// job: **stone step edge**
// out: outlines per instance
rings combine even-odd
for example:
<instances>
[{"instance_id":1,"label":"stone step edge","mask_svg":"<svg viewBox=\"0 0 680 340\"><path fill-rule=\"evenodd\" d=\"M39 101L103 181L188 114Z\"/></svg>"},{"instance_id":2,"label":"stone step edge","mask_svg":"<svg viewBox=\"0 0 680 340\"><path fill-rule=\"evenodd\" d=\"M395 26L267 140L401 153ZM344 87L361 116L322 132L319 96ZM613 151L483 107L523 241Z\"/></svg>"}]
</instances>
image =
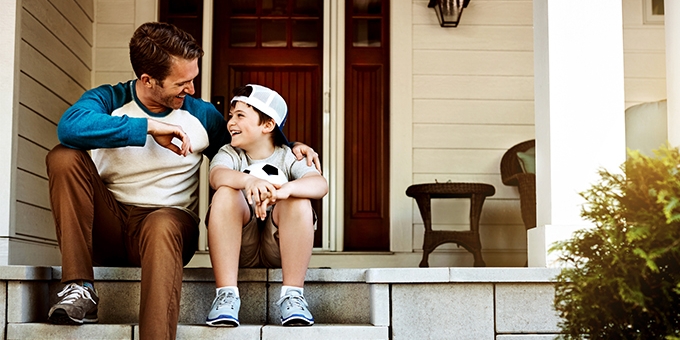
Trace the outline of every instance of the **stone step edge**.
<instances>
[{"instance_id":1,"label":"stone step edge","mask_svg":"<svg viewBox=\"0 0 680 340\"><path fill-rule=\"evenodd\" d=\"M382 283L426 283L449 282L485 282L489 283L530 282L553 282L555 277L560 273L561 268L469 268L435 267L428 268L309 268L305 278L305 282L357 282L373 284ZM0 266L0 281L41 281L60 280L62 275L61 266ZM95 281L141 281L141 268L94 267ZM246 282L282 282L282 269L244 268L239 270L239 281ZM183 282L214 282L213 268L184 268Z\"/></svg>"},{"instance_id":2,"label":"stone step edge","mask_svg":"<svg viewBox=\"0 0 680 340\"><path fill-rule=\"evenodd\" d=\"M300 339L315 339L321 337L325 339L333 338L338 339L388 339L389 327L385 326L377 326L362 324L319 324L309 327L284 327L280 325L243 325L234 328L222 327L212 327L205 325L197 325L179 324L177 331L177 339L221 339L228 334L233 339L248 339L267 338L272 336L290 334ZM137 324L89 324L80 326L56 325L45 323L8 323L6 331L6 339L24 339L39 334L46 339L59 339L63 338L76 339L139 339L139 329Z\"/></svg>"}]
</instances>

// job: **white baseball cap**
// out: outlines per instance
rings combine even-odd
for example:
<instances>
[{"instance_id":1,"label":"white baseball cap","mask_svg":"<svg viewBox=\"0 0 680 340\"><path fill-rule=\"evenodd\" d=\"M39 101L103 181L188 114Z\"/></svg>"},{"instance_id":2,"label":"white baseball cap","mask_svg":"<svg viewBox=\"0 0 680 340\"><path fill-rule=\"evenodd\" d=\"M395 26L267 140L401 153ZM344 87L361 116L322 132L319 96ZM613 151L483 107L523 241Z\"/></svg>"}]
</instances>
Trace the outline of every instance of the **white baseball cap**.
<instances>
[{"instance_id":1,"label":"white baseball cap","mask_svg":"<svg viewBox=\"0 0 680 340\"><path fill-rule=\"evenodd\" d=\"M287 139L283 133L282 128L286 121L288 113L287 105L282 96L275 91L261 85L249 84L245 86L253 89L249 96L236 96L232 98L230 103L232 104L236 101L240 101L253 107L275 120L276 125L276 129L286 145L289 144Z\"/></svg>"}]
</instances>

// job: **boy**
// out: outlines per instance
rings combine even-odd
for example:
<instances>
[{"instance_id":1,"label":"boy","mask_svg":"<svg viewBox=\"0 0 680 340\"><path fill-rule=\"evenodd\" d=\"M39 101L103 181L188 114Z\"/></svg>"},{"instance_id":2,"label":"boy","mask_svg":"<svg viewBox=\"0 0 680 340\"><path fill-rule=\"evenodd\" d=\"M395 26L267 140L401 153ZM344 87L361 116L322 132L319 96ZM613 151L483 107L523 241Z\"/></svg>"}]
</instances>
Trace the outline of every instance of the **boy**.
<instances>
[{"instance_id":1,"label":"boy","mask_svg":"<svg viewBox=\"0 0 680 340\"><path fill-rule=\"evenodd\" d=\"M217 294L206 320L207 324L213 326L239 326L238 314L240 305L237 277L239 267L255 267L282 268L283 280L280 298L277 302L281 310L282 325L312 325L314 321L303 295L304 277L311 257L316 219L310 200L322 198L328 191L327 182L316 169L296 160L281 129L287 117L287 106L283 98L273 90L259 85L248 85L234 90L227 127L232 139L231 143L221 148L210 163L210 183L215 192L207 219L209 238L210 256L216 280ZM263 162L274 166L284 173L289 182L282 184L274 184L242 171L254 164Z\"/></svg>"}]
</instances>

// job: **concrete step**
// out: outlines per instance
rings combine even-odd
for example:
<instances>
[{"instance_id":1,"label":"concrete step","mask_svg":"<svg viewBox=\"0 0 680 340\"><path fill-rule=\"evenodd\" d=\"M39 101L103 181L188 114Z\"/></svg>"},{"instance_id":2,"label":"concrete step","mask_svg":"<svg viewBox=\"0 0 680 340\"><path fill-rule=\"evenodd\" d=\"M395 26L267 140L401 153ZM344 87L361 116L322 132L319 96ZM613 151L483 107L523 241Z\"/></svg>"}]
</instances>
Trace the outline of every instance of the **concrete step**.
<instances>
[{"instance_id":1,"label":"concrete step","mask_svg":"<svg viewBox=\"0 0 680 340\"><path fill-rule=\"evenodd\" d=\"M370 285L365 282L365 269L309 269L306 277L305 296L317 323L324 324L371 324ZM101 324L133 324L138 322L141 270L137 268L120 268L98 267L95 271L95 285L100 299L98 316ZM261 325L265 324L274 325L280 324L280 312L275 303L279 298L282 278L280 269L242 269L239 273L239 289L242 301L241 310L239 316L242 324ZM8 321L16 323L33 322L46 322L47 311L57 300L56 293L62 289L60 267L53 267L49 280L39 281L8 281L8 291L15 293L9 295ZM180 324L204 324L207 313L215 296L215 287L212 269L206 268L187 268L184 273L179 320ZM29 299L32 308L24 308Z\"/></svg>"},{"instance_id":2,"label":"concrete step","mask_svg":"<svg viewBox=\"0 0 680 340\"><path fill-rule=\"evenodd\" d=\"M282 279L281 270L245 269L239 272L239 286L243 300L241 317L242 325L236 328L212 328L203 324L214 293L214 279L210 268L185 268L178 332L178 339L212 339L216 338L247 339L386 339L394 340L433 338L449 338L477 340L523 339L544 340L555 338L560 330L557 325L560 320L554 309L554 278L560 272L558 268L440 268L308 269L305 291L317 324L311 327L281 327L275 302L278 298ZM136 268L95 268L96 285L100 296L100 323L95 325L63 326L47 324L46 315L55 295L62 286L59 282L61 271L60 267L0 266L0 339L138 339L137 332L139 301L140 270Z\"/></svg>"},{"instance_id":3,"label":"concrete step","mask_svg":"<svg viewBox=\"0 0 680 340\"><path fill-rule=\"evenodd\" d=\"M212 327L201 325L193 325L179 324L177 332L177 339L227 339L238 340L287 340L291 339L308 340L324 339L329 340L336 339L340 340L347 339L360 340L389 339L389 331L387 326L357 325L340 325L316 324L311 327L285 327L273 325L242 325L236 328ZM135 340L139 339L138 328L136 324L94 324L79 326L62 326L43 323L32 323L14 324L7 325L7 339L83 339L91 340L96 339L116 339Z\"/></svg>"}]
</instances>

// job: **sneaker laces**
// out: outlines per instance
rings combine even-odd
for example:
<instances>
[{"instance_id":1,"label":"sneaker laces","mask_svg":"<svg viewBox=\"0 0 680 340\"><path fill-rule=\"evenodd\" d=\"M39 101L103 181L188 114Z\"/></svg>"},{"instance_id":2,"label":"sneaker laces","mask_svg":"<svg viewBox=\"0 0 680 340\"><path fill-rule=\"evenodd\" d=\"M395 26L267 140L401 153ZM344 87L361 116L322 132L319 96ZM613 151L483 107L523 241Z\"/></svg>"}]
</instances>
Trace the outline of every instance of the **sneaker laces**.
<instances>
[{"instance_id":1,"label":"sneaker laces","mask_svg":"<svg viewBox=\"0 0 680 340\"><path fill-rule=\"evenodd\" d=\"M286 294L276 302L278 303L276 304L281 305L285 302L286 306L286 308L290 309L292 307L296 307L303 310L308 307L308 305L304 297L304 296L298 294L296 295L290 294Z\"/></svg>"},{"instance_id":2,"label":"sneaker laces","mask_svg":"<svg viewBox=\"0 0 680 340\"><path fill-rule=\"evenodd\" d=\"M63 299L58 303L63 304L73 304L77 299L81 299L85 298L90 300L96 305L97 303L92 297L90 292L84 287L75 283L70 283L62 289L63 290L56 295Z\"/></svg>"},{"instance_id":3,"label":"sneaker laces","mask_svg":"<svg viewBox=\"0 0 680 340\"><path fill-rule=\"evenodd\" d=\"M230 309L234 309L234 303L236 299L235 294L231 291L227 292L223 291L221 291L218 296L217 299L217 309L221 308L222 306L229 305Z\"/></svg>"}]
</instances>

